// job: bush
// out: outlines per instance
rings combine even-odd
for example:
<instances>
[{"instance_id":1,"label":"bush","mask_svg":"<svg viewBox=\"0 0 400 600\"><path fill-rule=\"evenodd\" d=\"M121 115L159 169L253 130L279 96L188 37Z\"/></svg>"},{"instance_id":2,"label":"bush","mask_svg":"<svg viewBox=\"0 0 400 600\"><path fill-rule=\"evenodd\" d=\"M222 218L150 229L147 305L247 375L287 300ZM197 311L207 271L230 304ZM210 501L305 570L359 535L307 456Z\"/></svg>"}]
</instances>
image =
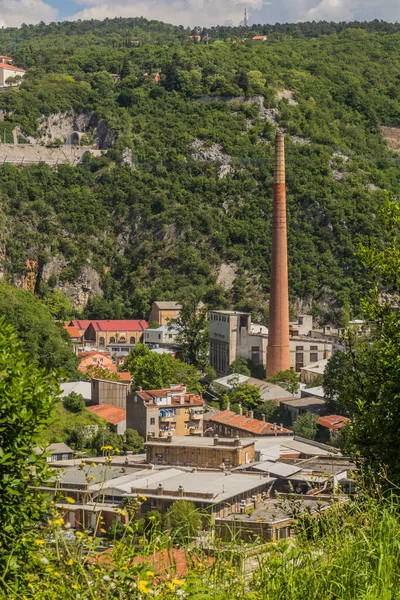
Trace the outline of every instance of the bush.
<instances>
[{"instance_id":1,"label":"bush","mask_svg":"<svg viewBox=\"0 0 400 600\"><path fill-rule=\"evenodd\" d=\"M63 399L63 405L65 409L73 413L78 413L83 411L86 407L84 399L82 395L72 392Z\"/></svg>"}]
</instances>

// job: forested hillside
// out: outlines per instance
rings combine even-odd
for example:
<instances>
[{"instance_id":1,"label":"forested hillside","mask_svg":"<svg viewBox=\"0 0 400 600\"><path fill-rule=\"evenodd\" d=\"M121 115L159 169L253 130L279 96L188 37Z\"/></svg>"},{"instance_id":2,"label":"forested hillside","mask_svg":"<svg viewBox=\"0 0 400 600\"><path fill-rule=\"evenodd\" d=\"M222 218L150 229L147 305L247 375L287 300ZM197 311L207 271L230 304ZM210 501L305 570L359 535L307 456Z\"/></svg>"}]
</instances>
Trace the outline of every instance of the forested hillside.
<instances>
[{"instance_id":1,"label":"forested hillside","mask_svg":"<svg viewBox=\"0 0 400 600\"><path fill-rule=\"evenodd\" d=\"M0 54L11 54L18 65L28 69L21 88L0 91L0 138L9 140L14 127L21 141L55 142L43 133L48 119L78 121L89 145L96 141L105 152L101 158L88 157L80 167L59 166L58 171L44 165L21 168L7 164L0 165L0 257L5 278L21 286L29 260L38 263L35 293L46 298L58 287L89 317L147 317L153 299L176 299L196 288L210 306L253 310L258 318L267 318L271 232L274 133L277 126L286 131L291 301L293 309L311 308L324 319L339 320L357 312L366 279L354 256L358 244L382 236L376 215L387 191L399 197L398 157L387 146L380 126L400 127L400 34L397 26L382 23L339 25L325 23L210 30L200 43L189 42L190 30L142 19L117 19L113 20L31 26L0 31ZM268 42L253 42L248 38L257 33L269 33ZM114 83L110 73L119 74L122 81Z\"/></svg>"}]
</instances>

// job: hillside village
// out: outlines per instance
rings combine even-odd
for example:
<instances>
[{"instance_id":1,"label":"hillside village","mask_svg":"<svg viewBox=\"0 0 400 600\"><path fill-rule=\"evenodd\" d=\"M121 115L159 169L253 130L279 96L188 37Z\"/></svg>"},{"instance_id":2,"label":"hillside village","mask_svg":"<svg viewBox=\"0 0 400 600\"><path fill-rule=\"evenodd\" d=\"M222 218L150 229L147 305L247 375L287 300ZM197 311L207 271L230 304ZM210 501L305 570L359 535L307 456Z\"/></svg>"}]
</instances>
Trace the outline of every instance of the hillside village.
<instances>
[{"instance_id":1,"label":"hillside village","mask_svg":"<svg viewBox=\"0 0 400 600\"><path fill-rule=\"evenodd\" d=\"M400 92L400 26L384 22L248 25L246 8L243 25L190 29L141 18L125 18L30 25L0 31L0 282L0 600L142 600L150 597L225 600L299 600L303 598L396 600L400 586L399 426L398 387L400 361L398 155Z\"/></svg>"}]
</instances>

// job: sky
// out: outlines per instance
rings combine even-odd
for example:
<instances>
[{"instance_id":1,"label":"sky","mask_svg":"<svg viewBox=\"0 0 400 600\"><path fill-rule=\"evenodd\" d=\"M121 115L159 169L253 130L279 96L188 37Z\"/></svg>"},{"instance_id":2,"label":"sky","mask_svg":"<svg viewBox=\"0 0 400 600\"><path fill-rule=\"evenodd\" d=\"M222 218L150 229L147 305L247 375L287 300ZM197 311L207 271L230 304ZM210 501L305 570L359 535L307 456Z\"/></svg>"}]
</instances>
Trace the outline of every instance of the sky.
<instances>
[{"instance_id":1,"label":"sky","mask_svg":"<svg viewBox=\"0 0 400 600\"><path fill-rule=\"evenodd\" d=\"M140 16L186 26L238 25L243 20L244 8L248 10L249 24L256 23L292 22L318 20L339 21L380 19L392 22L400 20L400 0L182 0L0 0L0 27L11 26L19 26L23 23L37 23L41 21L49 22L61 20L92 19L103 19L107 17L131 17Z\"/></svg>"}]
</instances>

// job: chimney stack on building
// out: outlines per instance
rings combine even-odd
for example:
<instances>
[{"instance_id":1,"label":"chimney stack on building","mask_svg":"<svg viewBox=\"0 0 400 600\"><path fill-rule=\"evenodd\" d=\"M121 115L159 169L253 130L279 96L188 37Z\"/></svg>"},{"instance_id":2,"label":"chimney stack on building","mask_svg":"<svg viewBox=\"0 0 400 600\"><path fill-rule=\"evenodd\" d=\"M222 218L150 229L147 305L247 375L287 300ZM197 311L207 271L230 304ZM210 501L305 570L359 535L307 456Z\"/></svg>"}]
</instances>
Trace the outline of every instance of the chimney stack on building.
<instances>
[{"instance_id":1,"label":"chimney stack on building","mask_svg":"<svg viewBox=\"0 0 400 600\"><path fill-rule=\"evenodd\" d=\"M288 275L287 240L286 201L284 135L278 131L275 138L275 163L273 197L273 212L270 294L269 309L269 326L267 356L267 376L272 376L279 372L290 369L289 322Z\"/></svg>"}]
</instances>

